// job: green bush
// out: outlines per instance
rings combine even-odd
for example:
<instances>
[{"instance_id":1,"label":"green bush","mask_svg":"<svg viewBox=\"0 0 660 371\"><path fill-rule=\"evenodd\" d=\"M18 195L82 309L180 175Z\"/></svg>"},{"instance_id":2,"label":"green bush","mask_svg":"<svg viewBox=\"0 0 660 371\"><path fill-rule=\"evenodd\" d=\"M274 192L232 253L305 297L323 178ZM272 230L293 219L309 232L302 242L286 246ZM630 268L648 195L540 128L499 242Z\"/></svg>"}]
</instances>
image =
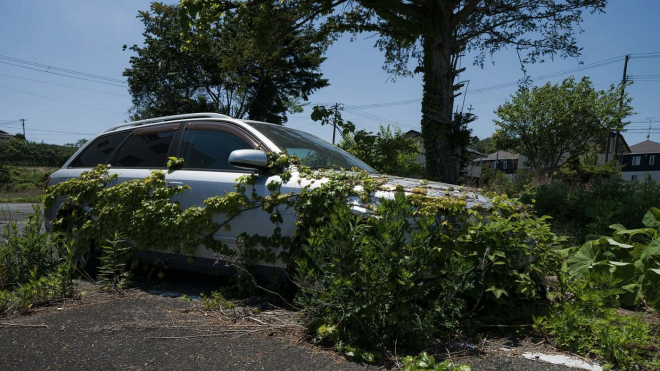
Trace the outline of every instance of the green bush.
<instances>
[{"instance_id":1,"label":"green bush","mask_svg":"<svg viewBox=\"0 0 660 371\"><path fill-rule=\"evenodd\" d=\"M0 246L0 313L24 311L35 305L54 299L73 296L76 288L73 281L76 265L77 253L73 243L64 240L60 235L41 232L43 221L40 208L34 206L34 213L25 220L23 232L20 231L16 222L12 222L2 231L1 236L4 241Z\"/></svg>"},{"instance_id":2,"label":"green bush","mask_svg":"<svg viewBox=\"0 0 660 371\"><path fill-rule=\"evenodd\" d=\"M569 284L569 295L567 300L553 306L547 316L535 318L535 329L539 332L550 336L558 347L586 355L595 355L605 362L605 369L615 367L622 370L655 369L660 365L657 352L658 342L654 337L651 326L643 321L640 315L623 315L616 311L619 294L623 293L618 287L618 282L611 275L592 273L582 279L572 280Z\"/></svg>"},{"instance_id":3,"label":"green bush","mask_svg":"<svg viewBox=\"0 0 660 371\"><path fill-rule=\"evenodd\" d=\"M541 280L553 263L555 238L544 218L538 218L518 201L491 193L489 203L468 206L475 196L465 189L447 190L439 196L427 196L434 186L422 181L418 187L405 193L403 188L388 185L389 178L358 172L332 171L317 172L300 166L301 193L280 193L281 186L292 178L290 167L294 160L270 153L268 175L252 174L239 178L234 192L204 200L205 207L191 207L184 210L170 198L189 189L185 187L167 188L163 172L155 171L145 179L138 179L107 187L115 178L102 166L49 188L44 201L49 206L62 195L66 195L63 210L55 225L72 231L81 241L98 240L118 230L139 249L160 249L189 255L200 243L239 266L241 272L249 272L249 266L257 261L293 263L299 291L297 299L320 338L332 339L339 350L371 361L375 353L395 344L412 347L426 344L434 337L452 333L472 318L506 321L523 305L530 304L541 292ZM243 211L257 209L269 212L274 234L267 236L240 236L238 248L233 250L212 240L218 228L231 228L230 222ZM282 213L292 207L297 216L295 236L281 236ZM259 176L272 176L266 185L271 194L260 197L254 189ZM375 197L380 191L396 196L392 199ZM507 315L484 317L503 312ZM224 219L211 219L221 215Z\"/></svg>"},{"instance_id":4,"label":"green bush","mask_svg":"<svg viewBox=\"0 0 660 371\"><path fill-rule=\"evenodd\" d=\"M660 205L660 184L650 180L639 182L628 182L616 177L609 179L598 179L586 184L580 183L571 184L556 180L530 189L521 197L522 201L531 204L533 199L535 209L539 215L547 215L553 218L553 231L570 234L576 242L582 240L589 235L603 235L608 234L610 224L623 224L633 228L643 227L638 215L643 215L649 208Z\"/></svg>"},{"instance_id":5,"label":"green bush","mask_svg":"<svg viewBox=\"0 0 660 371\"><path fill-rule=\"evenodd\" d=\"M339 202L323 212L326 216L323 224L310 228L301 245L302 255L296 260L300 292L297 298L311 319L319 339L326 338L334 342L339 349L348 349L352 353L368 350L381 350L396 344L400 347L414 347L428 345L435 337L451 335L475 316L487 321L486 314L508 310L538 297L541 277L549 265L555 238L542 218L538 219L522 210L519 203L493 195L494 209L478 211L466 210L459 197L433 200L424 196L399 194L392 200L379 200L372 217L355 214L347 204ZM507 315L500 315L500 320L506 320Z\"/></svg>"}]
</instances>

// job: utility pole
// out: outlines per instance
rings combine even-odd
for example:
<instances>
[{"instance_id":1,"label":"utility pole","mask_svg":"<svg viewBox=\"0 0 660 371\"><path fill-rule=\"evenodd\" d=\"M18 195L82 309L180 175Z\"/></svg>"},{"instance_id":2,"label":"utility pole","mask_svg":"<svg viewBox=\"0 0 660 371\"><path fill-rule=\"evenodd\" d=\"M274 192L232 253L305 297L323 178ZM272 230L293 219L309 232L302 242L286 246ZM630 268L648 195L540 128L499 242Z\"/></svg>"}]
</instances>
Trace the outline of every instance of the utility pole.
<instances>
[{"instance_id":1,"label":"utility pole","mask_svg":"<svg viewBox=\"0 0 660 371\"><path fill-rule=\"evenodd\" d=\"M338 103L335 103L334 108L333 127L333 134L332 143L334 146L335 142L335 138L337 126L338 114Z\"/></svg>"},{"instance_id":2,"label":"utility pole","mask_svg":"<svg viewBox=\"0 0 660 371\"><path fill-rule=\"evenodd\" d=\"M653 117L647 117L647 118L649 121L649 125L647 137L647 141L651 139L650 138L651 126Z\"/></svg>"},{"instance_id":3,"label":"utility pole","mask_svg":"<svg viewBox=\"0 0 660 371\"><path fill-rule=\"evenodd\" d=\"M625 88L627 81L627 68L628 62L630 58L629 54L625 56L624 68L623 72L621 92L620 99L620 112L622 111L624 100L624 96ZM620 129L619 127L615 140L614 156L620 164L618 157L618 141L620 134ZM620 126L624 125L623 124L623 117L620 117Z\"/></svg>"},{"instance_id":4,"label":"utility pole","mask_svg":"<svg viewBox=\"0 0 660 371\"><path fill-rule=\"evenodd\" d=\"M23 119L20 119L20 120L22 123L23 136L26 140L25 131L25 121L27 120Z\"/></svg>"}]
</instances>

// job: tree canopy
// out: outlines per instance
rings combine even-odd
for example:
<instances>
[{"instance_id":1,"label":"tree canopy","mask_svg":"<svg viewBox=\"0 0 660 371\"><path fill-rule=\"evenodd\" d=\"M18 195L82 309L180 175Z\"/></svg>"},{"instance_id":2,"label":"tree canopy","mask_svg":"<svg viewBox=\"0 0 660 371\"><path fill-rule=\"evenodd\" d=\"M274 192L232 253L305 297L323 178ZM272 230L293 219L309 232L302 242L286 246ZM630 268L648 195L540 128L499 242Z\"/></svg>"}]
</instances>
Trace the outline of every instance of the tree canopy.
<instances>
[{"instance_id":1,"label":"tree canopy","mask_svg":"<svg viewBox=\"0 0 660 371\"><path fill-rule=\"evenodd\" d=\"M376 134L362 130L346 135L339 145L339 147L345 150L368 164L380 172L391 175L406 176L420 176L423 172L421 164L414 162L421 151L419 147L415 141L406 137L400 128L397 127L393 129L389 126L380 126L379 130Z\"/></svg>"},{"instance_id":2,"label":"tree canopy","mask_svg":"<svg viewBox=\"0 0 660 371\"><path fill-rule=\"evenodd\" d=\"M228 14L214 22L213 26L195 33L195 42L190 42L183 37L182 19L179 7L153 3L149 11L140 11L138 16L145 26L143 46L134 45L128 48L137 54L130 58L131 67L123 72L127 78L134 105L132 112L135 119L173 114L196 112L216 112L239 118L247 118L280 124L286 121L286 112L299 109L302 100L307 100L310 93L329 84L323 77L320 68L327 43L319 38L313 28L299 28L290 32L281 32L268 38L256 33L255 24L264 23L263 14ZM291 15L283 10L268 19L268 26L275 30L290 29Z\"/></svg>"},{"instance_id":3,"label":"tree canopy","mask_svg":"<svg viewBox=\"0 0 660 371\"><path fill-rule=\"evenodd\" d=\"M191 30L205 30L211 22L232 12L241 13L254 8L267 7L273 10L295 6L299 13L295 26L316 24L318 29L333 37L340 32L369 32L379 35L375 45L385 53L385 69L395 76L423 73L424 86L421 125L425 148L427 171L433 176L449 182L456 182L460 171L462 152L469 142L469 134L463 115L454 115L454 100L463 84L456 82L457 75L464 69L458 67L458 61L465 52L472 52L476 54L475 64L483 65L485 56L504 48L514 48L519 51L523 63L539 62L556 57L578 57L580 52L574 36L576 27L582 20L583 11L602 12L608 0L327 0L181 0Z\"/></svg>"},{"instance_id":4,"label":"tree canopy","mask_svg":"<svg viewBox=\"0 0 660 371\"><path fill-rule=\"evenodd\" d=\"M494 122L500 127L494 135L495 144L498 149L514 150L528 157L528 165L543 170L555 170L570 157L576 158L587 153L592 146L608 138L610 132L623 129L622 119L631 114L632 110L628 96L622 93L621 87L612 86L607 90L595 90L589 78L585 77L578 82L572 76L559 84L553 85L549 83L539 87L521 89L495 111L499 119Z\"/></svg>"}]
</instances>

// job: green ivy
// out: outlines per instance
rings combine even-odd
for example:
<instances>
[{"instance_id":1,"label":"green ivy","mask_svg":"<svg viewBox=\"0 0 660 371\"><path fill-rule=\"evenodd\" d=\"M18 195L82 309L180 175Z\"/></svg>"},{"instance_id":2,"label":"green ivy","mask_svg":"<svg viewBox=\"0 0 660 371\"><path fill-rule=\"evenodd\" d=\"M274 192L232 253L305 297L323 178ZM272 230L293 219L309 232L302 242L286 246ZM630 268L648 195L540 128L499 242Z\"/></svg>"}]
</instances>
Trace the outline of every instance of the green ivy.
<instances>
[{"instance_id":1,"label":"green ivy","mask_svg":"<svg viewBox=\"0 0 660 371\"><path fill-rule=\"evenodd\" d=\"M267 170L238 178L235 191L205 199L203 207L193 207L183 210L172 197L191 190L187 187L167 188L163 171L153 171L150 176L117 184L117 177L101 166L47 189L44 201L50 207L58 200L64 200L55 226L69 231L85 246L119 231L139 249L154 249L190 255L199 244L247 269L258 261L273 262L277 260L288 262L299 288L297 298L319 339L331 339L340 351L369 360L379 352L393 344L416 346L426 344L434 337L452 332L475 315L504 306L511 308L539 297L542 277L554 266L556 240L544 218L538 218L517 200L490 193L488 203L467 206L474 195L462 188L449 189L439 197L429 196L432 186L423 181L413 191L390 185L391 178L358 171L312 170L299 164L298 160L285 155L269 153ZM221 228L229 230L234 219L244 211L260 209L270 214L273 235L264 236L241 234L237 250L213 240L214 232ZM282 236L283 213L291 208L296 213L296 231L293 236ZM255 186L261 177L269 177L267 196L258 196ZM302 188L298 193L281 193L283 185L296 180ZM181 159L169 159L170 172L183 165Z\"/></svg>"}]
</instances>

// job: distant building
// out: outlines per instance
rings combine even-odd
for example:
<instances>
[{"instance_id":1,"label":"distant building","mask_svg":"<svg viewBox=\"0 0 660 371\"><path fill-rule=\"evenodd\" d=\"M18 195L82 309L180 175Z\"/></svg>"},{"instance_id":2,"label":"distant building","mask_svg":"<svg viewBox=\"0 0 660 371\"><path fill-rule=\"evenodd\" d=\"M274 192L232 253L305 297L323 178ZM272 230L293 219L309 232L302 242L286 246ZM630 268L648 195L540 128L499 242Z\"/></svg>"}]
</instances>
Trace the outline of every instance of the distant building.
<instances>
[{"instance_id":1,"label":"distant building","mask_svg":"<svg viewBox=\"0 0 660 371\"><path fill-rule=\"evenodd\" d=\"M12 135L1 130L0 131L0 141L5 140L13 139L14 137L14 135Z\"/></svg>"},{"instance_id":2,"label":"distant building","mask_svg":"<svg viewBox=\"0 0 660 371\"><path fill-rule=\"evenodd\" d=\"M523 155L515 153L500 150L491 154L486 157L476 159L472 162L479 167L487 167L506 174L512 179L518 170L530 169L526 165L527 158Z\"/></svg>"},{"instance_id":3,"label":"distant building","mask_svg":"<svg viewBox=\"0 0 660 371\"><path fill-rule=\"evenodd\" d=\"M623 165L622 172L622 178L626 180L639 181L649 178L660 182L660 143L648 140L629 147L631 152L623 155L622 156L621 164Z\"/></svg>"}]
</instances>

